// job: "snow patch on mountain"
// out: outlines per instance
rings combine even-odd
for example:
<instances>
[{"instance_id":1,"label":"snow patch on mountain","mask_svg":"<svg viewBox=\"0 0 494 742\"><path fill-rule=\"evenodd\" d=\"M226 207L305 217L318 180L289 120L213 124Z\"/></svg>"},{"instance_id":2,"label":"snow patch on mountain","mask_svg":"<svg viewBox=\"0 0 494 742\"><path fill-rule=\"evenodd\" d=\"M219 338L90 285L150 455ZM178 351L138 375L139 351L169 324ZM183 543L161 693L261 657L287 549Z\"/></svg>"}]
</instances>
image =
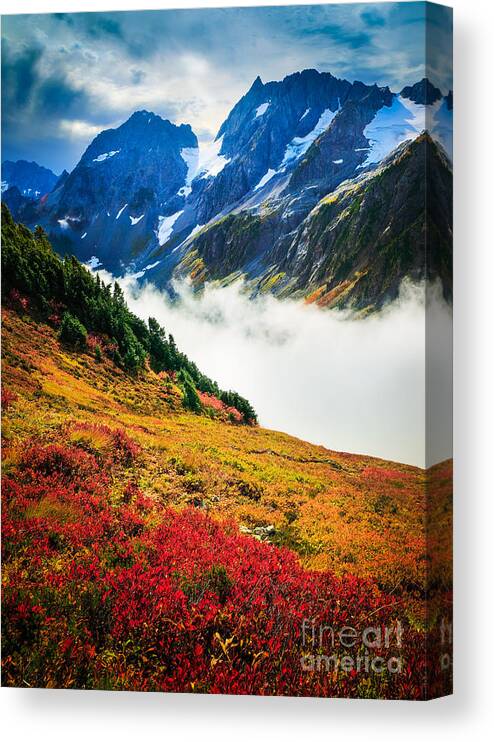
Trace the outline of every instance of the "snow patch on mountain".
<instances>
[{"instance_id":1,"label":"snow patch on mountain","mask_svg":"<svg viewBox=\"0 0 494 742\"><path fill-rule=\"evenodd\" d=\"M270 168L261 179L254 188L254 190L257 190L263 187L277 172L276 170Z\"/></svg>"},{"instance_id":2,"label":"snow patch on mountain","mask_svg":"<svg viewBox=\"0 0 494 742\"><path fill-rule=\"evenodd\" d=\"M329 108L324 110L315 126L308 134L303 137L294 137L287 147L280 167L284 168L302 156L308 150L311 145L330 125L339 110L333 111Z\"/></svg>"},{"instance_id":3,"label":"snow patch on mountain","mask_svg":"<svg viewBox=\"0 0 494 742\"><path fill-rule=\"evenodd\" d=\"M453 155L453 111L449 109L445 98L443 98L435 105L428 107L426 120L427 128L429 128L432 137L439 141L451 159Z\"/></svg>"},{"instance_id":4,"label":"snow patch on mountain","mask_svg":"<svg viewBox=\"0 0 494 742\"><path fill-rule=\"evenodd\" d=\"M212 142L200 144L199 149L199 161L197 169L197 176L203 178L212 177L216 177L231 160L220 153L223 141L223 136Z\"/></svg>"},{"instance_id":5,"label":"snow patch on mountain","mask_svg":"<svg viewBox=\"0 0 494 742\"><path fill-rule=\"evenodd\" d=\"M103 162L119 153L121 151L119 150L114 150L109 152L103 153L99 155L95 158L93 158L93 162Z\"/></svg>"},{"instance_id":6,"label":"snow patch on mountain","mask_svg":"<svg viewBox=\"0 0 494 742\"><path fill-rule=\"evenodd\" d=\"M184 211L182 210L168 216L158 216L158 228L157 235L160 246L164 245L167 241L172 233L174 224Z\"/></svg>"},{"instance_id":7,"label":"snow patch on mountain","mask_svg":"<svg viewBox=\"0 0 494 742\"><path fill-rule=\"evenodd\" d=\"M400 95L398 98L400 104L407 108L411 116L407 121L410 126L414 128L417 133L419 133L425 129L426 113L426 108L432 109L436 107L436 103L429 107L422 104L418 104L410 99L405 98Z\"/></svg>"},{"instance_id":8,"label":"snow patch on mountain","mask_svg":"<svg viewBox=\"0 0 494 742\"><path fill-rule=\"evenodd\" d=\"M369 141L370 148L366 160L358 167L363 167L380 161L384 158L402 142L416 138L425 127L425 108L401 96L395 95L391 107L384 106L377 113L373 120L364 129L363 134Z\"/></svg>"},{"instance_id":9,"label":"snow patch on mountain","mask_svg":"<svg viewBox=\"0 0 494 742\"><path fill-rule=\"evenodd\" d=\"M186 186L190 186L197 172L200 157L199 156L199 147L190 147L188 148L182 148L180 153L182 158L187 165Z\"/></svg>"},{"instance_id":10,"label":"snow patch on mountain","mask_svg":"<svg viewBox=\"0 0 494 742\"><path fill-rule=\"evenodd\" d=\"M125 209L128 205L127 202L118 212L115 218L117 221Z\"/></svg>"},{"instance_id":11,"label":"snow patch on mountain","mask_svg":"<svg viewBox=\"0 0 494 742\"><path fill-rule=\"evenodd\" d=\"M258 106L255 113L255 117L257 118L263 116L267 110L270 104L270 101L262 103L260 106Z\"/></svg>"},{"instance_id":12,"label":"snow patch on mountain","mask_svg":"<svg viewBox=\"0 0 494 742\"><path fill-rule=\"evenodd\" d=\"M143 219L144 215L143 213L141 216L137 217L130 216L131 225L133 226L137 224Z\"/></svg>"}]
</instances>

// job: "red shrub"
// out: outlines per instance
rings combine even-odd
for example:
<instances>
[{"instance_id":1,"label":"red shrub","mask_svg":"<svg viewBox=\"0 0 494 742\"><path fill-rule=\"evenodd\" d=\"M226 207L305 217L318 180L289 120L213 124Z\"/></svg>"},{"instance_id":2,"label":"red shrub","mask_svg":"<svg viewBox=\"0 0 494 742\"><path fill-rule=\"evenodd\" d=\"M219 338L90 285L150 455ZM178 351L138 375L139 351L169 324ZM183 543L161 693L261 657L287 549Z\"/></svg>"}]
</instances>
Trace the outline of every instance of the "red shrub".
<instances>
[{"instance_id":1,"label":"red shrub","mask_svg":"<svg viewBox=\"0 0 494 742\"><path fill-rule=\"evenodd\" d=\"M228 406L219 399L213 395L199 391L198 394L203 407L208 408L218 414L235 423L242 423L244 420L243 416L236 408Z\"/></svg>"},{"instance_id":2,"label":"red shrub","mask_svg":"<svg viewBox=\"0 0 494 742\"><path fill-rule=\"evenodd\" d=\"M11 405L13 403L17 400L17 395L12 391L2 387L1 392L1 406L2 410L7 410Z\"/></svg>"},{"instance_id":3,"label":"red shrub","mask_svg":"<svg viewBox=\"0 0 494 742\"><path fill-rule=\"evenodd\" d=\"M17 289L11 289L8 297L11 304L17 311L21 311L26 312L29 308L29 299L18 291Z\"/></svg>"},{"instance_id":4,"label":"red shrub","mask_svg":"<svg viewBox=\"0 0 494 742\"><path fill-rule=\"evenodd\" d=\"M71 448L57 444L42 446L34 444L24 452L19 463L19 467L24 476L34 481L47 477L55 477L67 482L71 480L81 481L86 477L91 477L97 470L97 463L95 457L78 448Z\"/></svg>"},{"instance_id":5,"label":"red shrub","mask_svg":"<svg viewBox=\"0 0 494 742\"><path fill-rule=\"evenodd\" d=\"M130 439L128 435L123 430L119 429L112 433L114 456L115 460L126 466L130 466L136 458L140 452L140 447Z\"/></svg>"},{"instance_id":6,"label":"red shrub","mask_svg":"<svg viewBox=\"0 0 494 742\"><path fill-rule=\"evenodd\" d=\"M410 480L414 476L407 472L403 472L395 469L388 469L381 467L371 467L369 466L364 468L361 475L369 479L385 481L386 480Z\"/></svg>"}]
</instances>

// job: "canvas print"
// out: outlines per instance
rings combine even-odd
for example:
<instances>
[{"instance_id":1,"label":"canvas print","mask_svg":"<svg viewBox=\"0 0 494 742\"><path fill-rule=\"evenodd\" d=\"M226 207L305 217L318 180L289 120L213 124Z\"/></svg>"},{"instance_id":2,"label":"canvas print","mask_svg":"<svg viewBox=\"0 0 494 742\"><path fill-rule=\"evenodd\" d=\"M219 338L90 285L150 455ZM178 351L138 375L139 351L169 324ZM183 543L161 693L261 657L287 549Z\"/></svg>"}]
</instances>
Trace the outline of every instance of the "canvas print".
<instances>
[{"instance_id":1,"label":"canvas print","mask_svg":"<svg viewBox=\"0 0 494 742\"><path fill-rule=\"evenodd\" d=\"M2 28L2 683L16 687L426 700L452 693L452 139L453 105L451 8L419 2L212 9L3 15Z\"/></svg>"}]
</instances>

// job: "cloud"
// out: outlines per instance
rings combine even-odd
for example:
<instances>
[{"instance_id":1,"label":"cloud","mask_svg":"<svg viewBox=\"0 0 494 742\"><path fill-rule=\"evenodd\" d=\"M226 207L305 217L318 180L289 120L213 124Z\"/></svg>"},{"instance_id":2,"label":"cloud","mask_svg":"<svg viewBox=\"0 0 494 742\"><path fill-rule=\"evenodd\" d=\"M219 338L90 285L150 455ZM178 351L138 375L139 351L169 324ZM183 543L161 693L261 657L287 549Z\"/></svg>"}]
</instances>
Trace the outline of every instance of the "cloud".
<instances>
[{"instance_id":1,"label":"cloud","mask_svg":"<svg viewBox=\"0 0 494 742\"><path fill-rule=\"evenodd\" d=\"M7 117L3 131L3 152L10 157L28 156L48 165L71 168L90 141L82 136L77 150L74 137L66 143L63 120L85 121L87 131L118 126L138 108L151 110L178 123L188 123L212 137L236 101L244 94L259 73L264 81L280 79L297 70L314 67L348 79L386 85L397 91L424 76L424 43L422 26L425 15L425 3L387 3L372 5L358 4L156 11L142 11L4 16L2 30L7 63L4 77L12 115ZM428 12L435 35L431 54L433 73L444 89L452 75L442 72L447 53L447 9L436 6ZM34 114L39 114L34 135L32 123Z\"/></svg>"},{"instance_id":2,"label":"cloud","mask_svg":"<svg viewBox=\"0 0 494 742\"><path fill-rule=\"evenodd\" d=\"M357 49L363 47L368 47L372 42L372 36L362 31L355 31L349 30L335 24L327 24L325 25L301 30L301 34L311 36L322 36L326 37L337 38L338 42L348 46L353 49Z\"/></svg>"},{"instance_id":3,"label":"cloud","mask_svg":"<svg viewBox=\"0 0 494 742\"><path fill-rule=\"evenodd\" d=\"M238 284L225 288L206 287L201 295L195 296L187 283L176 283L177 300L172 303L166 294L149 285L139 286L131 275L121 281L130 309L144 319L154 315L173 335L179 347L224 388L233 388L248 398L257 410L261 424L335 450L368 454L421 466L425 464L425 343L424 287L404 286L399 300L382 312L363 319L355 319L336 311L327 311L290 301L280 301L268 295L251 301ZM446 391L446 377L441 374L443 397L436 395L438 427L435 431L436 446L430 451L429 462L450 457L447 413L450 401ZM439 291L431 299L437 309L436 335L446 336L439 328L450 323L449 311L440 297ZM108 273L102 272L104 280L112 279Z\"/></svg>"},{"instance_id":4,"label":"cloud","mask_svg":"<svg viewBox=\"0 0 494 742\"><path fill-rule=\"evenodd\" d=\"M135 68L130 70L132 82L134 85L138 85L144 80L146 73L142 70Z\"/></svg>"},{"instance_id":5,"label":"cloud","mask_svg":"<svg viewBox=\"0 0 494 742\"><path fill-rule=\"evenodd\" d=\"M361 18L367 26L374 27L383 27L386 25L386 21L385 14L381 12L377 8L367 7L360 14Z\"/></svg>"},{"instance_id":6,"label":"cloud","mask_svg":"<svg viewBox=\"0 0 494 742\"><path fill-rule=\"evenodd\" d=\"M97 136L100 130L98 126L92 125L84 121L73 119L68 120L66 119L61 119L60 124L61 129L66 135L77 142L87 139L91 139Z\"/></svg>"},{"instance_id":7,"label":"cloud","mask_svg":"<svg viewBox=\"0 0 494 742\"><path fill-rule=\"evenodd\" d=\"M38 65L43 53L42 47L36 45L22 48L17 55L12 53L8 41L4 41L2 45L2 108L4 115L16 109L23 109L28 105L34 88L39 79Z\"/></svg>"},{"instance_id":8,"label":"cloud","mask_svg":"<svg viewBox=\"0 0 494 742\"><path fill-rule=\"evenodd\" d=\"M121 26L115 17L102 13L53 13L53 21L64 24L80 33L86 34L90 37L97 38L113 37L122 40L124 38Z\"/></svg>"},{"instance_id":9,"label":"cloud","mask_svg":"<svg viewBox=\"0 0 494 742\"><path fill-rule=\"evenodd\" d=\"M85 90L70 79L68 69L63 66L59 69L50 62L52 54L38 39L31 45L20 44L13 45L6 39L2 45L2 154L7 150L6 156L16 160L18 156L39 161L45 165L45 158L39 156L39 150L45 148L48 142L59 148L64 131L64 121L73 117L80 119L87 115L90 109L90 100ZM80 157L80 143L77 148L77 157ZM60 158L60 167L66 159ZM69 149L65 141L62 146Z\"/></svg>"},{"instance_id":10,"label":"cloud","mask_svg":"<svg viewBox=\"0 0 494 742\"><path fill-rule=\"evenodd\" d=\"M61 76L57 75L53 75L45 79L38 87L36 93L36 107L35 114L43 116L62 115L66 115L72 111L84 112L84 109L87 104L87 98L85 92L74 88Z\"/></svg>"}]
</instances>

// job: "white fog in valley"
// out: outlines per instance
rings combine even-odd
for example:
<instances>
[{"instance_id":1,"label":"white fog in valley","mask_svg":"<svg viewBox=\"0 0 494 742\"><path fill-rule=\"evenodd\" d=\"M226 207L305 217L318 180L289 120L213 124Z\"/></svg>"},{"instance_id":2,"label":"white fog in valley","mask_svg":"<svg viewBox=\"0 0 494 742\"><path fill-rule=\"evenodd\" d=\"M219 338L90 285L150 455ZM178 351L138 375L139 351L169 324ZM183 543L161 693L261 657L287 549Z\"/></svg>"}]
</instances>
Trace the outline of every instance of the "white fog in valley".
<instances>
[{"instance_id":1,"label":"white fog in valley","mask_svg":"<svg viewBox=\"0 0 494 742\"><path fill-rule=\"evenodd\" d=\"M144 319L153 316L173 335L179 348L224 389L234 389L250 400L258 414L260 424L335 450L370 455L423 467L450 456L449 435L443 442L441 430L447 431L450 401L448 384L437 383L438 407L444 410L444 421L435 432L439 445L425 457L425 323L423 287L403 286L398 300L381 312L364 319L353 319L341 312L321 309L292 301L280 301L271 296L249 299L238 284L223 288L206 287L200 295L194 294L187 282L175 285L179 301L172 302L152 285L138 286L134 278L129 276L119 280L131 310ZM439 326L443 322L446 331L451 320L449 310L435 291L434 302L438 308ZM112 278L105 271L98 271L105 282Z\"/></svg>"}]
</instances>

